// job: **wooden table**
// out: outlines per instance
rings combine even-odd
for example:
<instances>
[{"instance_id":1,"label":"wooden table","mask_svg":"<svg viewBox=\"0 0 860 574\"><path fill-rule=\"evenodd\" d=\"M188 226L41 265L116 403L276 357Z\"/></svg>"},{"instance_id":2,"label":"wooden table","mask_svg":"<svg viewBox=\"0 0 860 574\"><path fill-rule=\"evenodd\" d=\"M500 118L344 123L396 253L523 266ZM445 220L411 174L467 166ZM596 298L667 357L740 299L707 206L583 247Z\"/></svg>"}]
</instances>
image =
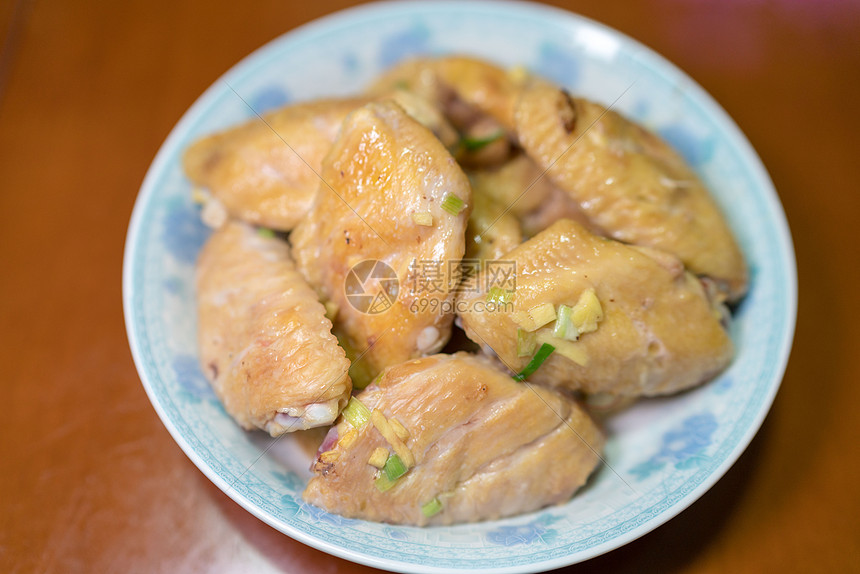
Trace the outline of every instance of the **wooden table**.
<instances>
[{"instance_id":1,"label":"wooden table","mask_svg":"<svg viewBox=\"0 0 860 574\"><path fill-rule=\"evenodd\" d=\"M125 232L137 190L152 157L179 116L214 79L250 51L291 28L348 5L344 1L284 2L5 0L0 6L3 53L0 62L0 313L2 320L0 403L0 572L367 572L372 570L323 554L276 532L232 502L203 476L172 441L147 400L131 360L123 325L120 273ZM860 214L860 4L837 0L730 1L666 0L615 2L584 0L557 3L614 27L655 48L699 81L732 115L759 152L778 189L793 232L799 265L800 305L794 349L781 390L763 428L741 459L709 493L677 518L620 550L565 570L569 572L860 572L860 333L858 221Z\"/></svg>"}]
</instances>

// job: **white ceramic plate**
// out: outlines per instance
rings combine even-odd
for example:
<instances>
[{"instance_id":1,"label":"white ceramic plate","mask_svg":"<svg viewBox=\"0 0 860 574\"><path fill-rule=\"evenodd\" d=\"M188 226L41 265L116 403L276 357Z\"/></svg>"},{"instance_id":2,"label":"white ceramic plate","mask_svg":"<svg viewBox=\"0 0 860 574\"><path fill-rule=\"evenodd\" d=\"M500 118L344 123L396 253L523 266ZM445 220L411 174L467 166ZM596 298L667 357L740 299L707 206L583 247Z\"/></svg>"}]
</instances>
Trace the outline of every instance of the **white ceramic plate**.
<instances>
[{"instance_id":1,"label":"white ceramic plate","mask_svg":"<svg viewBox=\"0 0 860 574\"><path fill-rule=\"evenodd\" d=\"M249 56L212 85L181 119L160 150L143 183L128 231L123 274L124 306L130 345L144 386L158 414L181 448L214 483L255 516L297 540L352 561L403 572L531 572L576 563L618 547L661 525L700 497L737 459L759 427L779 386L792 341L796 304L796 276L792 244L780 204L761 162L729 116L696 84L657 54L607 27L563 11L526 3L462 2L411 2L372 5L339 13L290 32ZM201 224L180 165L181 152L195 138L286 102L357 92L381 71L406 56L465 52L506 65L522 64L580 94L603 102L658 131L682 152L708 184L731 222L751 266L751 289L736 315L731 331L739 353L728 371L707 385L675 397L643 402L611 422L605 465L569 504L510 519L446 528L399 527L336 517L301 502L308 461L288 438L272 444L266 435L241 431L223 411L197 366L192 264L208 232Z\"/></svg>"}]
</instances>

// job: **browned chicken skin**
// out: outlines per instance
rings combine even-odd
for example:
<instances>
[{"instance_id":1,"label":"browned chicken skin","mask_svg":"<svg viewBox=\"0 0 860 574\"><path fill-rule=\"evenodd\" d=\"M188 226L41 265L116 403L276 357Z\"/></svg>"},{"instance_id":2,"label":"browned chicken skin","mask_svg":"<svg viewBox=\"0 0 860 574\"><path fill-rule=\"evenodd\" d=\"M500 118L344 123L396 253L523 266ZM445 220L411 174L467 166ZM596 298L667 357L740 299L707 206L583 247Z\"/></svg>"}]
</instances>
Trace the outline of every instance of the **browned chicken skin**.
<instances>
[{"instance_id":1,"label":"browned chicken skin","mask_svg":"<svg viewBox=\"0 0 860 574\"><path fill-rule=\"evenodd\" d=\"M375 477L382 472L368 462L378 447L393 455L397 452L373 421L356 428L342 418L327 441L314 466L317 475L309 483L303 495L306 501L343 516L402 524L451 524L510 516L567 501L597 465L604 440L601 432L577 403L554 391L516 382L483 357L460 353L453 355L437 355L400 364L385 370L376 382L356 397L370 410L376 410L390 425L401 425L406 431L400 449L406 447L414 460L408 471L382 493Z\"/></svg>"},{"instance_id":2,"label":"browned chicken skin","mask_svg":"<svg viewBox=\"0 0 860 574\"><path fill-rule=\"evenodd\" d=\"M198 335L201 367L228 412L246 429L260 428L275 436L286 432L331 424L348 400L352 386L347 374L349 363L331 332L331 324L314 292L295 269L285 241L260 236L253 227L232 221L212 234L200 254L197 267Z\"/></svg>"},{"instance_id":3,"label":"browned chicken skin","mask_svg":"<svg viewBox=\"0 0 860 574\"><path fill-rule=\"evenodd\" d=\"M594 235L572 220L561 220L508 254L506 258L516 262L516 283L512 310L474 311L474 303L488 298L486 292L464 295L462 321L466 333L474 341L490 349L513 371L518 372L530 361L530 355L518 356L518 329L533 333L538 343L546 342L556 347L556 351L529 379L549 386L616 395L654 395L675 392L698 384L720 372L731 360L733 350L731 340L720 322L721 317L708 299L700 281L684 270L682 264L673 256L653 249L632 247ZM589 289L595 295L601 315L593 330L571 340L554 338L555 320L534 327L528 324L528 312L546 303L556 310L563 304L574 308Z\"/></svg>"},{"instance_id":4,"label":"browned chicken skin","mask_svg":"<svg viewBox=\"0 0 860 574\"><path fill-rule=\"evenodd\" d=\"M367 100L355 98L338 100L322 100L291 105L225 131L198 140L184 154L184 167L186 174L192 182L209 190L214 198L222 203L230 215L255 224L283 231L291 230L307 213L313 203L320 182L318 174L321 162L333 142L346 115Z\"/></svg>"},{"instance_id":5,"label":"browned chicken skin","mask_svg":"<svg viewBox=\"0 0 860 574\"><path fill-rule=\"evenodd\" d=\"M587 100L572 97L546 82L534 81L522 91L514 113L518 138L525 150L556 185L567 191L580 206L591 222L610 236L624 242L654 247L677 255L692 272L710 277L718 282L732 301L739 299L746 290L747 272L743 257L731 231L715 203L696 175L677 153L655 135L617 114Z\"/></svg>"},{"instance_id":6,"label":"browned chicken skin","mask_svg":"<svg viewBox=\"0 0 860 574\"><path fill-rule=\"evenodd\" d=\"M324 300L333 302L339 311L335 323L349 338L349 345L364 357L371 376L387 366L441 349L449 338L453 314L441 312L453 301L453 276L446 273L449 262L458 263L464 254L466 222L471 208L471 191L466 176L436 137L392 102L373 102L357 110L346 119L340 135L322 165L323 184L316 205L290 237L298 266ZM355 292L347 293L347 281L351 268L364 261L382 261L399 279L399 293L387 309L357 309ZM437 268L443 275L432 291L421 285L424 262ZM448 195L462 202L462 209L454 215L441 207ZM372 281L366 286L368 294L384 291L383 284ZM382 272L387 267L373 268Z\"/></svg>"}]
</instances>

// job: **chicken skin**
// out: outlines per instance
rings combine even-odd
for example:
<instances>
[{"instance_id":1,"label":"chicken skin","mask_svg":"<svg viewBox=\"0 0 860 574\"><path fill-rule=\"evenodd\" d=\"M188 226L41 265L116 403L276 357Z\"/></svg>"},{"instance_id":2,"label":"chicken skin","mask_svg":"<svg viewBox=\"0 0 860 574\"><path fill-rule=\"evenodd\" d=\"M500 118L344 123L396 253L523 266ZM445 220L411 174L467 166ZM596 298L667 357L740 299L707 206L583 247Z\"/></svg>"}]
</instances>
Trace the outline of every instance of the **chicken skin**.
<instances>
[{"instance_id":1,"label":"chicken skin","mask_svg":"<svg viewBox=\"0 0 860 574\"><path fill-rule=\"evenodd\" d=\"M512 139L515 134L514 109L521 84L526 76L505 70L488 62L465 56L446 56L438 58L423 58L406 60L390 69L369 88L369 94L383 94L395 88L408 90L435 104L462 136L458 147L453 150L461 165L478 167L498 165L510 157L514 147Z\"/></svg>"},{"instance_id":2,"label":"chicken skin","mask_svg":"<svg viewBox=\"0 0 860 574\"><path fill-rule=\"evenodd\" d=\"M733 352L732 342L721 323L722 315L707 296L702 283L684 269L678 258L654 249L630 246L594 235L572 220L560 220L505 256L516 263L516 288L508 294L510 305L489 311L476 304L494 296L486 291L464 294L458 308L464 310L460 319L468 337L496 355L514 372L520 372L543 343L556 348L529 380L550 386L613 395L656 395L676 392L700 383L716 375L730 362ZM487 283L479 278L481 288Z\"/></svg>"},{"instance_id":3,"label":"chicken skin","mask_svg":"<svg viewBox=\"0 0 860 574\"><path fill-rule=\"evenodd\" d=\"M471 190L466 176L439 140L392 101L372 102L350 114L322 167L323 183L315 206L290 236L298 268L318 292L321 298L337 308L336 328L347 335L347 345L356 351L371 378L385 367L440 350L449 338L453 317L451 309L457 277L447 270L460 264L465 248L465 229L471 208Z\"/></svg>"},{"instance_id":4,"label":"chicken skin","mask_svg":"<svg viewBox=\"0 0 860 574\"><path fill-rule=\"evenodd\" d=\"M470 216L466 231L466 259L479 260L499 260L505 254L519 245L522 240L522 233L519 222L512 214L505 210L504 206L485 194L479 193L473 187L473 199L474 207Z\"/></svg>"},{"instance_id":5,"label":"chicken skin","mask_svg":"<svg viewBox=\"0 0 860 574\"><path fill-rule=\"evenodd\" d=\"M352 387L348 374L349 362L334 336L323 306L295 268L285 241L260 235L253 227L239 222L230 222L212 234L200 254L197 266L198 337L201 368L227 411L242 427L263 429L274 436L293 431L331 424L349 398Z\"/></svg>"},{"instance_id":6,"label":"chicken skin","mask_svg":"<svg viewBox=\"0 0 860 574\"><path fill-rule=\"evenodd\" d=\"M657 248L675 255L695 274L707 276L716 281L730 301L737 301L746 291L747 271L743 257L730 229L718 207L696 175L676 152L658 137L616 113L590 101L573 97L546 82L534 81L522 90L514 114L519 142L528 154L555 184L569 193L592 223L613 238L625 242Z\"/></svg>"},{"instance_id":7,"label":"chicken skin","mask_svg":"<svg viewBox=\"0 0 860 574\"><path fill-rule=\"evenodd\" d=\"M516 382L485 357L459 353L417 359L385 369L376 382L358 395L325 440L313 468L315 472L303 495L308 502L340 515L399 524L438 525L494 519L514 515L567 501L596 467L604 441L601 431L577 403L558 392ZM350 416L353 405L364 408L365 417Z\"/></svg>"},{"instance_id":8,"label":"chicken skin","mask_svg":"<svg viewBox=\"0 0 860 574\"><path fill-rule=\"evenodd\" d=\"M346 115L367 100L358 98L322 100L291 105L223 132L208 136L196 142L186 151L183 161L186 175L194 184L208 189L214 199L220 202L230 216L279 231L288 231L304 218L313 203L320 182L318 174L322 159L330 148Z\"/></svg>"},{"instance_id":9,"label":"chicken skin","mask_svg":"<svg viewBox=\"0 0 860 574\"><path fill-rule=\"evenodd\" d=\"M486 61L464 56L444 56L446 57L408 59L393 67L380 77L369 89L370 94L382 94L396 88L412 91L431 101L436 101L458 128L473 122L474 111L491 117L506 130L514 131L514 108L522 78ZM472 109L472 113L467 112L465 106Z\"/></svg>"}]
</instances>

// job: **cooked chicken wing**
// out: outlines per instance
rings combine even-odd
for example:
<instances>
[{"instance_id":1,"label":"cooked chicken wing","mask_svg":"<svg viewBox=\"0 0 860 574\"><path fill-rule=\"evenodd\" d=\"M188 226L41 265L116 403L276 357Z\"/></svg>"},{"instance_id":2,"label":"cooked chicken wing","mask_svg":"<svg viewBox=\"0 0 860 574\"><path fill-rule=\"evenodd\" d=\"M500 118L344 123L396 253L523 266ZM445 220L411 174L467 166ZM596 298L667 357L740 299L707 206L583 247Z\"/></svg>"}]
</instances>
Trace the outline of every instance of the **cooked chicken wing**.
<instances>
[{"instance_id":1,"label":"cooked chicken wing","mask_svg":"<svg viewBox=\"0 0 860 574\"><path fill-rule=\"evenodd\" d=\"M532 160L524 154L518 154L503 164L494 168L471 170L469 174L475 195L482 194L491 197L504 206L515 216L520 217L531 212L543 204L548 196L552 193L553 185Z\"/></svg>"},{"instance_id":2,"label":"cooked chicken wing","mask_svg":"<svg viewBox=\"0 0 860 574\"><path fill-rule=\"evenodd\" d=\"M516 286L507 296L514 305L489 311L474 304L488 298L488 292L462 294L462 324L469 338L495 353L512 370L520 372L544 342L556 349L528 380L558 387L617 395L654 395L674 392L701 383L721 371L730 362L733 351L731 340L723 327L719 310L710 302L700 281L685 271L678 258L651 248L633 247L592 234L571 220L561 220L505 256L516 263ZM478 282L483 290L488 282L482 276Z\"/></svg>"},{"instance_id":3,"label":"cooked chicken wing","mask_svg":"<svg viewBox=\"0 0 860 574\"><path fill-rule=\"evenodd\" d=\"M366 98L322 100L291 105L223 132L205 137L193 144L184 154L185 173L193 183L209 189L213 197L221 203L230 215L252 223L283 231L291 230L306 215L312 204L320 183L318 175L321 161L331 146L343 120L349 112L366 102Z\"/></svg>"},{"instance_id":4,"label":"cooked chicken wing","mask_svg":"<svg viewBox=\"0 0 860 574\"><path fill-rule=\"evenodd\" d=\"M434 102L418 94L402 89L395 89L391 93L380 96L379 101L390 99L402 107L405 112L432 132L447 149L453 149L458 145L459 135Z\"/></svg>"},{"instance_id":5,"label":"cooked chicken wing","mask_svg":"<svg viewBox=\"0 0 860 574\"><path fill-rule=\"evenodd\" d=\"M438 58L422 58L405 60L387 71L369 89L370 94L384 94L396 88L405 89L419 94L432 101L437 101L458 128L473 122L475 110L495 119L505 130L515 131L514 108L522 82L527 78L523 70L507 71L486 61L464 56L446 56Z\"/></svg>"},{"instance_id":6,"label":"cooked chicken wing","mask_svg":"<svg viewBox=\"0 0 860 574\"><path fill-rule=\"evenodd\" d=\"M562 219L568 219L576 221L591 231L599 235L605 235L585 214L577 203L563 190L551 184L551 190L542 203L531 211L522 215L520 220L524 235L528 237L532 237L551 226L555 222Z\"/></svg>"},{"instance_id":7,"label":"cooked chicken wing","mask_svg":"<svg viewBox=\"0 0 860 574\"><path fill-rule=\"evenodd\" d=\"M743 257L730 229L712 198L696 175L676 152L656 136L618 114L595 103L572 97L562 90L543 82L533 82L523 89L514 113L518 138L524 149L557 185L569 193L594 224L614 238L629 243L654 247L677 255L692 272L712 278L720 283L730 300L738 300L746 290L747 272Z\"/></svg>"},{"instance_id":8,"label":"cooked chicken wing","mask_svg":"<svg viewBox=\"0 0 860 574\"><path fill-rule=\"evenodd\" d=\"M264 237L245 223L231 222L213 233L201 251L197 266L198 336L201 367L227 410L245 429L260 428L275 436L291 431L331 424L349 398L352 386L347 374L350 364L334 336L323 306L294 266L286 242L276 238Z\"/></svg>"},{"instance_id":9,"label":"cooked chicken wing","mask_svg":"<svg viewBox=\"0 0 860 574\"><path fill-rule=\"evenodd\" d=\"M557 392L518 382L496 368L487 357L458 353L414 360L386 369L374 384L358 395L324 442L313 468L316 473L303 493L306 501L343 516L402 524L454 524L509 516L567 501L595 468L604 440L601 432L579 405Z\"/></svg>"},{"instance_id":10,"label":"cooked chicken wing","mask_svg":"<svg viewBox=\"0 0 860 574\"><path fill-rule=\"evenodd\" d=\"M489 260L496 260L519 245L522 240L522 234L518 220L499 203L490 197L473 189L473 207L466 230L466 259Z\"/></svg>"},{"instance_id":11,"label":"cooked chicken wing","mask_svg":"<svg viewBox=\"0 0 860 574\"><path fill-rule=\"evenodd\" d=\"M511 139L515 134L513 112L519 89L527 75L504 70L488 62L464 56L448 56L439 58L424 58L407 60L392 68L370 87L370 94L384 94L395 88L404 89L415 93L432 102L439 108L463 136L455 153L458 160L462 165L477 166L498 165L508 158L512 151Z\"/></svg>"},{"instance_id":12,"label":"cooked chicken wing","mask_svg":"<svg viewBox=\"0 0 860 574\"><path fill-rule=\"evenodd\" d=\"M521 87L521 81L525 78L524 74L507 71L486 61L464 56L449 56L437 59L434 68L442 86L453 91L459 100L493 118L508 131L515 132L514 109Z\"/></svg>"},{"instance_id":13,"label":"cooked chicken wing","mask_svg":"<svg viewBox=\"0 0 860 574\"><path fill-rule=\"evenodd\" d=\"M298 267L325 300L333 302L338 310L336 325L348 335L348 343L370 367L370 373L417 356L437 352L449 338L453 317L450 313L456 276L448 270L458 265L465 251L465 227L471 208L471 190L466 176L435 136L391 102L373 102L357 110L346 119L340 135L323 163L321 175L324 181L314 208L290 236Z\"/></svg>"},{"instance_id":14,"label":"cooked chicken wing","mask_svg":"<svg viewBox=\"0 0 860 574\"><path fill-rule=\"evenodd\" d=\"M561 218L574 219L590 228L594 227L576 202L565 192L553 184L549 178L527 155L519 154L503 164L494 168L472 170L469 174L475 196L484 195L491 197L519 219L524 236L531 237Z\"/></svg>"}]
</instances>

